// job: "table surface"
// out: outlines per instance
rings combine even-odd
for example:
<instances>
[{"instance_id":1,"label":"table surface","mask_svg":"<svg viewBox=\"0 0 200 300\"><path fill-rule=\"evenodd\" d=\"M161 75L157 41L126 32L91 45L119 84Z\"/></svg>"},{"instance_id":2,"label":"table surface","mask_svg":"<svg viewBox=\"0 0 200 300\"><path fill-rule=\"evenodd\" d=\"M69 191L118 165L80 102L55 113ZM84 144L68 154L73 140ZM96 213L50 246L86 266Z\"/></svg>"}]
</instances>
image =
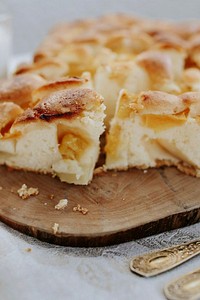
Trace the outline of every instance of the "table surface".
<instances>
[{"instance_id":1,"label":"table surface","mask_svg":"<svg viewBox=\"0 0 200 300\"><path fill-rule=\"evenodd\" d=\"M129 271L129 262L132 257L155 250L190 241L200 237L200 223L181 229L146 238L131 242L108 247L94 248L78 248L64 247L43 243L33 238L24 235L11 229L5 225L0 223L0 300L31 300L40 299L44 300L85 299L127 299L145 300L149 297L154 300L160 300L165 299L163 292L163 286L171 280L196 268L200 267L200 262L198 256L175 269L168 272L152 278L143 278L134 274ZM11 63L13 69L15 63L20 61L22 57L19 57ZM26 61L30 56L26 55ZM32 251L26 251L29 247Z\"/></svg>"}]
</instances>

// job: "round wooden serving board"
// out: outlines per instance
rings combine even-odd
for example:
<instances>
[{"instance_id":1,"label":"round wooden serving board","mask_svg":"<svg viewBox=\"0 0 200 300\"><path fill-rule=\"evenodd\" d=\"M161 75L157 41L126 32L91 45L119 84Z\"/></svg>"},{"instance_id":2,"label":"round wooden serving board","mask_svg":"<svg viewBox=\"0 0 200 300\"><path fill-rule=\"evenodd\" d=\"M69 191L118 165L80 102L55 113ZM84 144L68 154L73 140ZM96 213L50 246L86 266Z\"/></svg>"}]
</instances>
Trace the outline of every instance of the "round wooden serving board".
<instances>
[{"instance_id":1,"label":"round wooden serving board","mask_svg":"<svg viewBox=\"0 0 200 300\"><path fill-rule=\"evenodd\" d=\"M15 229L44 241L61 245L80 246L100 246L119 243L192 224L200 220L200 180L183 174L174 168L168 168L156 170L152 169L146 172L134 169L124 172L109 172L96 175L89 186L78 186L61 183L58 179L27 172L15 171L9 171L4 167L0 167L0 184L3 188L0 192L0 220ZM23 201L17 194L17 190L25 183L29 187L39 187L39 195ZM63 198L68 198L68 206L62 211L55 210L55 205ZM75 213L72 208L78 204L90 211L85 215L77 211ZM59 228L57 234L53 234L52 226L58 222ZM55 195L54 199L49 199L51 194Z\"/></svg>"}]
</instances>

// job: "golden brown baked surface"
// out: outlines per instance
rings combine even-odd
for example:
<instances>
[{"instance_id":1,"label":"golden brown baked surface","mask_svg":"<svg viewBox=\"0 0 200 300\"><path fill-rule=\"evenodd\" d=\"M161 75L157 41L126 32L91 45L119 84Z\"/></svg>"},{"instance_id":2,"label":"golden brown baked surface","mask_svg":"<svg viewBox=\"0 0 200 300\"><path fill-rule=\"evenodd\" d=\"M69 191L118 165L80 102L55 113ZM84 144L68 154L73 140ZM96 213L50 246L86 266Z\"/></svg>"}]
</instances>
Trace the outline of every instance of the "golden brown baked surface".
<instances>
[{"instance_id":1,"label":"golden brown baked surface","mask_svg":"<svg viewBox=\"0 0 200 300\"><path fill-rule=\"evenodd\" d=\"M67 89L69 90L64 90L52 93L41 101L32 109L27 109L18 119L17 117L16 123L25 122L31 121L39 119L47 121L50 121L56 118L60 118L64 117L66 119L71 119L81 115L82 111L84 110L88 111L93 109L97 106L103 103L103 98L98 94L94 91L89 89Z\"/></svg>"},{"instance_id":2,"label":"golden brown baked surface","mask_svg":"<svg viewBox=\"0 0 200 300\"><path fill-rule=\"evenodd\" d=\"M138 113L142 115L144 114L163 115L177 115L181 113L184 113L186 117L191 117L195 118L200 116L200 92L187 92L179 95L175 95L160 91L153 91L141 92L139 95L135 96L128 94L125 90L121 90L121 97L118 109L117 115L123 118L128 117L131 112Z\"/></svg>"},{"instance_id":3,"label":"golden brown baked surface","mask_svg":"<svg viewBox=\"0 0 200 300\"><path fill-rule=\"evenodd\" d=\"M0 82L0 102L7 102L7 101L16 103L17 104L24 108L31 106L32 96L32 91L37 88L44 84L46 82L44 79L37 75L33 74L25 74L17 76L16 76L10 79L2 80Z\"/></svg>"},{"instance_id":4,"label":"golden brown baked surface","mask_svg":"<svg viewBox=\"0 0 200 300\"><path fill-rule=\"evenodd\" d=\"M48 81L47 83L36 89L32 92L32 100L35 104L42 99L52 93L57 91L69 89L74 88L82 88L91 87L91 84L89 78L84 78L72 77L70 78L60 78L55 81ZM87 77L87 73L85 76Z\"/></svg>"},{"instance_id":5,"label":"golden brown baked surface","mask_svg":"<svg viewBox=\"0 0 200 300\"><path fill-rule=\"evenodd\" d=\"M90 44L94 45L98 44L110 49L115 52L129 53L137 54L148 49L157 47L166 48L175 48L180 50L183 49L187 50L189 57L191 53L199 48L200 41L199 37L200 29L200 21L191 21L179 23L138 18L123 14L116 14L104 16L94 19L79 21L57 25L49 34L41 44L36 52L34 56L35 61L40 61L47 57L54 57L66 46L73 43L79 45Z\"/></svg>"}]
</instances>

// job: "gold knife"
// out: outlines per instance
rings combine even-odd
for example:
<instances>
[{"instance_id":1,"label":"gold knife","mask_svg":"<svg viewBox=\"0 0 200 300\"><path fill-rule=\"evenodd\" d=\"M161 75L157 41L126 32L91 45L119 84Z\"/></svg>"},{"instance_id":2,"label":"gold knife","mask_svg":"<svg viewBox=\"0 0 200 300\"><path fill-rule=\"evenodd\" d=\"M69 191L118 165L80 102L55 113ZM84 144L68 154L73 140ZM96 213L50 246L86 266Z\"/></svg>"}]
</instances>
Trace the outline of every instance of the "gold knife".
<instances>
[{"instance_id":1,"label":"gold knife","mask_svg":"<svg viewBox=\"0 0 200 300\"><path fill-rule=\"evenodd\" d=\"M200 298L200 269L199 269L182 276L166 285L164 289L164 293L167 299L170 300L199 300Z\"/></svg>"},{"instance_id":2,"label":"gold knife","mask_svg":"<svg viewBox=\"0 0 200 300\"><path fill-rule=\"evenodd\" d=\"M200 239L187 243L160 250L139 256L132 259L130 263L130 270L140 275L145 277L149 277L157 275L161 273L169 270L179 265L200 253Z\"/></svg>"}]
</instances>

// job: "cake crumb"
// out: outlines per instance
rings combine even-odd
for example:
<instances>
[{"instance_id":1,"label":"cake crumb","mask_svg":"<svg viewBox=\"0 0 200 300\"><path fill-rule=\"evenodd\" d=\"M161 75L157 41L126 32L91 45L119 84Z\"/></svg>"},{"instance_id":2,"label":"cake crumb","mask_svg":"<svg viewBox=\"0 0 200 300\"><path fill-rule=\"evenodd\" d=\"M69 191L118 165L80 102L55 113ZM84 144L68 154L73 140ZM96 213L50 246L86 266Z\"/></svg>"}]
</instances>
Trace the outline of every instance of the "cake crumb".
<instances>
[{"instance_id":1,"label":"cake crumb","mask_svg":"<svg viewBox=\"0 0 200 300\"><path fill-rule=\"evenodd\" d=\"M4 189L2 188L4 187L0 186L0 190Z\"/></svg>"},{"instance_id":2,"label":"cake crumb","mask_svg":"<svg viewBox=\"0 0 200 300\"><path fill-rule=\"evenodd\" d=\"M48 196L50 200L53 200L55 196L53 195L55 194L51 194Z\"/></svg>"},{"instance_id":3,"label":"cake crumb","mask_svg":"<svg viewBox=\"0 0 200 300\"><path fill-rule=\"evenodd\" d=\"M26 184L23 184L22 186L17 192L20 198L24 199L23 200L27 199L31 196L34 196L39 194L39 192L38 188L34 188L32 187L28 188Z\"/></svg>"},{"instance_id":4,"label":"cake crumb","mask_svg":"<svg viewBox=\"0 0 200 300\"><path fill-rule=\"evenodd\" d=\"M74 213L76 211L80 212L84 215L85 215L90 211L86 208L81 207L80 203L79 205L78 203L77 206L73 207L73 209Z\"/></svg>"},{"instance_id":5,"label":"cake crumb","mask_svg":"<svg viewBox=\"0 0 200 300\"><path fill-rule=\"evenodd\" d=\"M149 171L146 170L144 170L143 173L145 174Z\"/></svg>"},{"instance_id":6,"label":"cake crumb","mask_svg":"<svg viewBox=\"0 0 200 300\"><path fill-rule=\"evenodd\" d=\"M26 248L25 251L27 252L31 252L33 250L30 248Z\"/></svg>"},{"instance_id":7,"label":"cake crumb","mask_svg":"<svg viewBox=\"0 0 200 300\"><path fill-rule=\"evenodd\" d=\"M57 203L59 204L55 205L55 209L59 210L63 210L66 206L67 208L68 202L68 200L66 199L62 199Z\"/></svg>"},{"instance_id":8,"label":"cake crumb","mask_svg":"<svg viewBox=\"0 0 200 300\"><path fill-rule=\"evenodd\" d=\"M94 173L92 174L96 175L101 174L106 172L106 168L104 165L100 167L96 167L98 168L94 169Z\"/></svg>"},{"instance_id":9,"label":"cake crumb","mask_svg":"<svg viewBox=\"0 0 200 300\"><path fill-rule=\"evenodd\" d=\"M53 227L52 227L54 235L55 233L56 235L59 229L59 224L58 223L54 223Z\"/></svg>"},{"instance_id":10,"label":"cake crumb","mask_svg":"<svg viewBox=\"0 0 200 300\"><path fill-rule=\"evenodd\" d=\"M44 204L46 207L47 203L47 202L45 202Z\"/></svg>"}]
</instances>

